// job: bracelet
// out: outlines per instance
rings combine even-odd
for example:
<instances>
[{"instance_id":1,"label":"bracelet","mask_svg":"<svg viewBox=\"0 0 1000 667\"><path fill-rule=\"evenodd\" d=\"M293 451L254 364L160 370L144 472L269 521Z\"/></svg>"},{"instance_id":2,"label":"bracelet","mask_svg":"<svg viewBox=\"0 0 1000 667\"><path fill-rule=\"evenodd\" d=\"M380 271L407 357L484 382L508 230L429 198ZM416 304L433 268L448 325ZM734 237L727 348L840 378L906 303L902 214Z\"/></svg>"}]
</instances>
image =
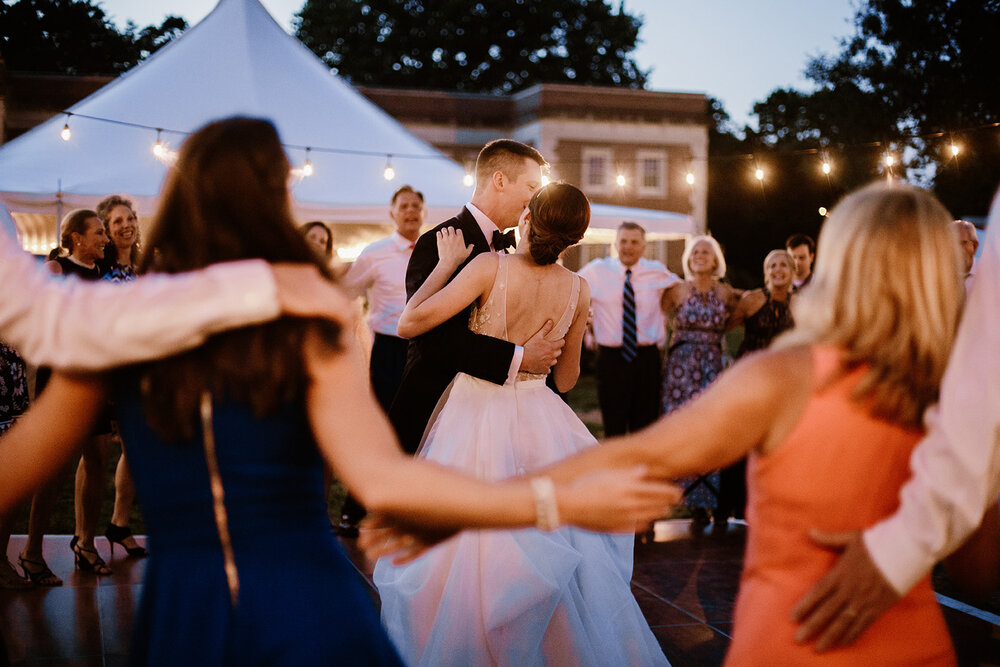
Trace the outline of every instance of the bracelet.
<instances>
[{"instance_id":1,"label":"bracelet","mask_svg":"<svg viewBox=\"0 0 1000 667\"><path fill-rule=\"evenodd\" d=\"M560 525L555 493L555 486L550 477L543 476L531 478L530 482L536 509L536 528L541 531L548 532L556 530Z\"/></svg>"}]
</instances>

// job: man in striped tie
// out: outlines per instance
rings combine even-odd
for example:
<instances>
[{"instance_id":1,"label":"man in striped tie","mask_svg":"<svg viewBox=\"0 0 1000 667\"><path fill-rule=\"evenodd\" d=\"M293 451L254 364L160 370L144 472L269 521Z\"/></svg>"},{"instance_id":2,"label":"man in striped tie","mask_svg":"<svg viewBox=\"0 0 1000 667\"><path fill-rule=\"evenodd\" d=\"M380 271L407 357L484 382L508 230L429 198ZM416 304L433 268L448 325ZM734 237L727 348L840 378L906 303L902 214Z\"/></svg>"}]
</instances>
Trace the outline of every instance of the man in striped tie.
<instances>
[{"instance_id":1,"label":"man in striped tie","mask_svg":"<svg viewBox=\"0 0 1000 667\"><path fill-rule=\"evenodd\" d=\"M680 280L660 262L642 258L646 248L645 229L635 222L623 222L618 229L615 244L618 256L594 260L581 269L580 275L587 280L591 288L594 339L597 345L597 370L598 394L606 436L620 435L640 429L658 418L661 380L660 349L665 342L666 334L660 302L663 291Z\"/></svg>"}]
</instances>

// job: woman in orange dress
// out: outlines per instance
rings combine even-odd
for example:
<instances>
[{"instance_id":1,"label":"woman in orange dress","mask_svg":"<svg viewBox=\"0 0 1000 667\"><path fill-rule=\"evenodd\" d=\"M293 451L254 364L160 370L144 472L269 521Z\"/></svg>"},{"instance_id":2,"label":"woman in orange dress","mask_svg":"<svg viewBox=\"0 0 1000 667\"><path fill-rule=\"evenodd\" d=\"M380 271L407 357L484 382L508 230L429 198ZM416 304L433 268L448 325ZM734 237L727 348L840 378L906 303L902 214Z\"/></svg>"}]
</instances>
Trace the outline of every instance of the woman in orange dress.
<instances>
[{"instance_id":1,"label":"woman in orange dress","mask_svg":"<svg viewBox=\"0 0 1000 667\"><path fill-rule=\"evenodd\" d=\"M934 402L953 341L963 297L957 239L950 225L952 217L931 194L910 186L875 184L853 193L837 206L823 229L814 280L793 308L796 326L769 349L743 358L698 398L639 433L609 441L556 466L549 473L558 478L617 464L645 463L651 476L668 479L719 468L749 453L748 547L735 614L734 636L726 662L733 665L874 664L955 664L954 652L936 598L926 578L850 646L818 655L811 646L797 643L791 613L794 604L830 568L835 556L810 541L810 530L847 531L866 527L895 512L899 489L909 475L908 457L921 435L921 415Z\"/></svg>"}]
</instances>

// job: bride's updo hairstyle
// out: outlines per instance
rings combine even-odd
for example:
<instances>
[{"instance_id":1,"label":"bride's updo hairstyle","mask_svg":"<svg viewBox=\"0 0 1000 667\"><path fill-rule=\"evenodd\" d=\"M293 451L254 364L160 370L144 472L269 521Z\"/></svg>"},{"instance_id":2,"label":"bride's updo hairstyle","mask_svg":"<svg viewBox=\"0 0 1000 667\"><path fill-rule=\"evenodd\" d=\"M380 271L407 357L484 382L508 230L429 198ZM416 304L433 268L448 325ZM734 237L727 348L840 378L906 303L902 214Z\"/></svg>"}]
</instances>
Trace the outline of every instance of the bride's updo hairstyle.
<instances>
[{"instance_id":1,"label":"bride's updo hairstyle","mask_svg":"<svg viewBox=\"0 0 1000 667\"><path fill-rule=\"evenodd\" d=\"M569 184L553 182L539 189L530 200L528 206L530 217L527 235L531 257L538 265L546 265L554 263L565 249L577 243L583 236L589 226L590 218L590 205L585 195L577 188Z\"/></svg>"}]
</instances>

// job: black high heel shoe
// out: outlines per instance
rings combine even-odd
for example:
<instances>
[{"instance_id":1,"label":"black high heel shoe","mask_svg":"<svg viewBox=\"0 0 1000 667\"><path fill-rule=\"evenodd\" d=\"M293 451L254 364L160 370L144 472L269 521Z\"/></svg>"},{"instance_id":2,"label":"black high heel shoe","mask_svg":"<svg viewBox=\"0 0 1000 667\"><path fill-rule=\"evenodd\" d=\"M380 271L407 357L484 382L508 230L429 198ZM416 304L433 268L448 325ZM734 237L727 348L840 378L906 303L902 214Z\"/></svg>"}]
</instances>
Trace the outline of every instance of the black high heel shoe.
<instances>
[{"instance_id":1,"label":"black high heel shoe","mask_svg":"<svg viewBox=\"0 0 1000 667\"><path fill-rule=\"evenodd\" d=\"M70 545L75 557L75 564L81 571L90 572L103 576L112 574L112 570L107 565L95 549L88 549L80 545L78 536L74 536L71 541Z\"/></svg>"},{"instance_id":2,"label":"black high heel shoe","mask_svg":"<svg viewBox=\"0 0 1000 667\"><path fill-rule=\"evenodd\" d=\"M115 543L119 544L126 550L128 557L135 558L142 558L148 555L147 551L143 546L128 547L123 540L133 536L131 529L127 526L119 526L110 522L104 536L109 540L111 552L111 557L114 558L113 552Z\"/></svg>"}]
</instances>

